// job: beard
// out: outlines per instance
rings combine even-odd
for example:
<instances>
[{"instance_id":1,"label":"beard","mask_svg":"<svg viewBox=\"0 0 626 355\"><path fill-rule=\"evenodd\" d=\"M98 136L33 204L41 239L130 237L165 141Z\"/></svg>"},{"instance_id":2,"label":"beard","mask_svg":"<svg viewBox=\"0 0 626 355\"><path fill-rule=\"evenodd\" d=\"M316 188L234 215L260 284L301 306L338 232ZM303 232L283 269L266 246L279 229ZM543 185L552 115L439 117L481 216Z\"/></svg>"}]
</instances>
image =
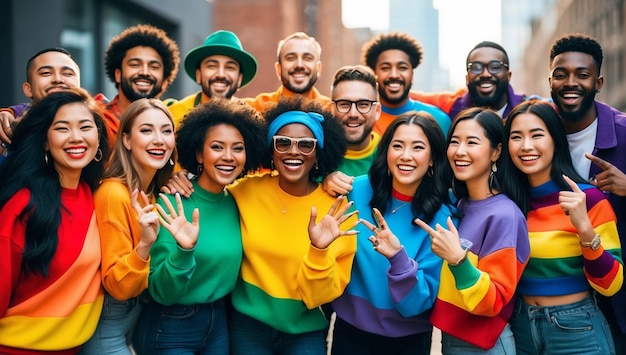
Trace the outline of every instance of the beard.
<instances>
[{"instance_id":1,"label":"beard","mask_svg":"<svg viewBox=\"0 0 626 355\"><path fill-rule=\"evenodd\" d=\"M229 79L224 78L222 79L210 79L208 82L206 87L202 87L204 94L211 98L218 98L231 99L234 94L236 93L239 88ZM216 93L211 89L211 85L217 82L224 82L228 86L228 90L224 93Z\"/></svg>"},{"instance_id":2,"label":"beard","mask_svg":"<svg viewBox=\"0 0 626 355\"><path fill-rule=\"evenodd\" d=\"M496 88L493 94L489 96L482 95L477 88L480 84L480 82L473 82L467 85L470 96L475 106L480 107L487 107L496 110L500 108L499 106L502 99L507 93L508 86L508 82L498 80L495 82Z\"/></svg>"},{"instance_id":3,"label":"beard","mask_svg":"<svg viewBox=\"0 0 626 355\"><path fill-rule=\"evenodd\" d=\"M405 83L402 81L397 80L387 80L383 82L383 85L379 85L379 93L381 100L393 105L401 103L408 98L412 85L412 81ZM385 91L385 85L392 82L402 82L404 89L400 96L396 97L390 97Z\"/></svg>"},{"instance_id":4,"label":"beard","mask_svg":"<svg viewBox=\"0 0 626 355\"><path fill-rule=\"evenodd\" d=\"M591 91L583 94L583 99L581 103L579 108L571 110L564 107L561 102L558 94L551 90L551 96L553 101L556 105L558 109L560 117L564 120L568 122L575 123L580 121L593 105L595 100L596 92L595 84Z\"/></svg>"},{"instance_id":5,"label":"beard","mask_svg":"<svg viewBox=\"0 0 626 355\"><path fill-rule=\"evenodd\" d=\"M309 92L313 87L317 81L318 77L317 73L310 77L310 78L308 82L302 86L301 87L297 87L291 84L288 77L284 78L281 79L283 86L285 87L292 92L296 93L297 94L303 94ZM288 74L292 74L296 71L292 71L292 72Z\"/></svg>"},{"instance_id":6,"label":"beard","mask_svg":"<svg viewBox=\"0 0 626 355\"><path fill-rule=\"evenodd\" d=\"M120 85L121 90L124 95L132 102L142 98L154 98L158 97L161 93L161 83L157 83L154 79L144 76L139 76L134 79L122 79ZM134 90L132 85L132 81L138 78L148 81L150 81L153 86L152 90L145 92L139 92Z\"/></svg>"}]
</instances>

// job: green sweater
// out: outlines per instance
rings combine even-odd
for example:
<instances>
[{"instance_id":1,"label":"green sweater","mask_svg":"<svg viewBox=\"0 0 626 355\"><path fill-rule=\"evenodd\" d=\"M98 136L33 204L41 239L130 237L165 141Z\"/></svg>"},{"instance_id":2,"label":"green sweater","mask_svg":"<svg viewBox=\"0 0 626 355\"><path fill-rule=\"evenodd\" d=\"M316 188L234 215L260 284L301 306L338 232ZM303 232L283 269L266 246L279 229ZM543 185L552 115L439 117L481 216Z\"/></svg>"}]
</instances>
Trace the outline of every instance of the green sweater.
<instances>
[{"instance_id":1,"label":"green sweater","mask_svg":"<svg viewBox=\"0 0 626 355\"><path fill-rule=\"evenodd\" d=\"M168 230L161 226L157 239L151 249L150 273L148 283L149 292L155 301L165 305L179 304L186 305L210 303L219 299L231 292L235 285L241 264L242 254L241 233L238 210L234 200L226 191L218 194L211 193L203 189L194 181L193 185L194 191L190 198L182 200L186 217L190 222L193 209L198 207L200 216L199 224L200 228L198 240L195 248L187 250L180 247ZM176 207L175 196L167 196L172 205ZM158 204L165 206L160 198Z\"/></svg>"}]
</instances>

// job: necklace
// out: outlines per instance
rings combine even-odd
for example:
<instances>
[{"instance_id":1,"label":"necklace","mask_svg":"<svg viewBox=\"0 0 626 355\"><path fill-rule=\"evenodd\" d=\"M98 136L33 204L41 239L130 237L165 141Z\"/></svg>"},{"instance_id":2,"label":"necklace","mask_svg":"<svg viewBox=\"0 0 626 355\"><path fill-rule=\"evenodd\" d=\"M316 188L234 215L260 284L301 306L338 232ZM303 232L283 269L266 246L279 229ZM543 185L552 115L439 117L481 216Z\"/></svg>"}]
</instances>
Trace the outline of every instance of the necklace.
<instances>
[{"instance_id":1,"label":"necklace","mask_svg":"<svg viewBox=\"0 0 626 355\"><path fill-rule=\"evenodd\" d=\"M280 202L282 206L281 212L283 215L287 213L287 205L280 196L281 192L290 195L290 194L282 189L277 183L277 190L278 188L277 195L278 199ZM298 195L291 195L292 196L297 197L301 197L308 196L310 192L310 188L311 188L310 184L307 184L306 194L304 195L296 196Z\"/></svg>"},{"instance_id":2,"label":"necklace","mask_svg":"<svg viewBox=\"0 0 626 355\"><path fill-rule=\"evenodd\" d=\"M394 214L400 209L404 207L405 206L411 202L405 202L403 203L399 206L391 210L391 213Z\"/></svg>"}]
</instances>

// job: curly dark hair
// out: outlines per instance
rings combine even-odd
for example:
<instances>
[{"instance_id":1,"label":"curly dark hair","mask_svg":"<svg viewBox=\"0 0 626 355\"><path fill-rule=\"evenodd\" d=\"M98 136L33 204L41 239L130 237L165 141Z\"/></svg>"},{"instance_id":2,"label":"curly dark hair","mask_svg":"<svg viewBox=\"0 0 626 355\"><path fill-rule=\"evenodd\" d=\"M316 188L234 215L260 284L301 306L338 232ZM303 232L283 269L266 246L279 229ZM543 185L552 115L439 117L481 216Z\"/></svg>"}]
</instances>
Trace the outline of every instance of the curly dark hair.
<instances>
[{"instance_id":1,"label":"curly dark hair","mask_svg":"<svg viewBox=\"0 0 626 355\"><path fill-rule=\"evenodd\" d=\"M73 88L64 91L51 93L29 109L20 123L16 126L7 158L0 167L0 180L3 184L0 194L0 210L16 192L22 189L28 189L30 193L30 201L17 218L26 224L23 257L21 267L24 274L32 273L47 276L50 263L58 247L58 228L61 221L62 207L61 200L62 188L58 171L55 168L50 155L44 148L47 141L47 134L59 109L64 105L76 103L83 103L92 114L98 132L100 155L101 159L92 161L82 169L80 179L89 185L93 192L101 178L108 155L108 147L106 129L97 104L84 89Z\"/></svg>"},{"instance_id":2,"label":"curly dark hair","mask_svg":"<svg viewBox=\"0 0 626 355\"><path fill-rule=\"evenodd\" d=\"M388 174L389 170L387 159L387 153L396 131L401 125L416 125L422 129L428 140L431 149L432 171L424 176L411 202L411 207L414 217L418 217L429 223L444 203L451 205L448 190L448 183L451 178L451 173L447 159L445 139L442 131L435 119L428 113L424 111L409 111L394 119L381 137L375 158L369 170L368 175L374 192L370 201L370 207L379 209L383 215L389 209L392 197L392 176Z\"/></svg>"},{"instance_id":3,"label":"curly dark hair","mask_svg":"<svg viewBox=\"0 0 626 355\"><path fill-rule=\"evenodd\" d=\"M317 145L316 152L318 169L313 169L309 174L309 180L314 182L319 181L329 174L337 169L342 161L346 151L347 145L343 128L339 122L330 111L326 110L319 102L306 99L300 96L296 96L292 98L281 98L279 102L267 109L264 114L267 128L279 116L286 112L292 111L315 112L321 114L325 120L321 123L324 135L324 148L322 149ZM270 144L263 160L263 167L269 167L272 160L273 152L273 148Z\"/></svg>"},{"instance_id":4,"label":"curly dark hair","mask_svg":"<svg viewBox=\"0 0 626 355\"><path fill-rule=\"evenodd\" d=\"M154 48L163 61L164 69L164 78L170 86L177 76L180 59L180 53L177 43L172 39L168 37L165 31L151 25L140 24L135 26L127 28L111 40L105 54L105 71L107 76L111 82L115 83L115 70L121 68L123 59L129 49L139 46L144 46Z\"/></svg>"},{"instance_id":5,"label":"curly dark hair","mask_svg":"<svg viewBox=\"0 0 626 355\"><path fill-rule=\"evenodd\" d=\"M196 107L187 114L178 129L176 137L179 163L186 170L195 174L201 164L197 161L196 154L202 153L206 137L209 129L221 124L231 125L239 131L244 140L246 155L246 162L244 166L244 174L253 172L259 169L266 151L266 127L264 123L258 116L258 112L250 106L242 102L222 99L211 99L210 101Z\"/></svg>"},{"instance_id":6,"label":"curly dark hair","mask_svg":"<svg viewBox=\"0 0 626 355\"><path fill-rule=\"evenodd\" d=\"M373 70L375 70L377 60L381 53L388 50L395 49L405 52L408 56L414 69L421 63L423 56L423 47L417 40L408 34L399 32L388 33L380 34L362 46L362 64L366 65Z\"/></svg>"},{"instance_id":7,"label":"curly dark hair","mask_svg":"<svg viewBox=\"0 0 626 355\"><path fill-rule=\"evenodd\" d=\"M592 56L596 64L599 74L603 60L603 51L601 46L597 40L585 34L576 33L566 35L556 40L551 49L549 58L551 63L556 56L565 52L579 52L588 54Z\"/></svg>"}]
</instances>

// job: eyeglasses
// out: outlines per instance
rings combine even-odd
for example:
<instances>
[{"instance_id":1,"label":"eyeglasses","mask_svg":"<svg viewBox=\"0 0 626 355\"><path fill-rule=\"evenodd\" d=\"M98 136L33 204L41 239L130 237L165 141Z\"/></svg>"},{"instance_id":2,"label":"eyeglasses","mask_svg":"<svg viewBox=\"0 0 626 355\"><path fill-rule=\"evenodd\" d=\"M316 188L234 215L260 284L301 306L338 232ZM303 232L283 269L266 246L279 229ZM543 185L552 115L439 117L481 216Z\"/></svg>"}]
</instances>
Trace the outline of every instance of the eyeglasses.
<instances>
[{"instance_id":1,"label":"eyeglasses","mask_svg":"<svg viewBox=\"0 0 626 355\"><path fill-rule=\"evenodd\" d=\"M489 63L471 62L467 64L467 69L473 73L477 75L481 74L486 66L487 70L490 74L497 74L501 72L503 67L508 69L509 65L503 62L499 61L490 61Z\"/></svg>"},{"instance_id":2,"label":"eyeglasses","mask_svg":"<svg viewBox=\"0 0 626 355\"><path fill-rule=\"evenodd\" d=\"M373 105L378 103L377 101L365 100L352 101L348 100L336 100L333 101L338 112L343 114L347 113L351 110L353 103L360 114L365 114L369 113Z\"/></svg>"},{"instance_id":3,"label":"eyeglasses","mask_svg":"<svg viewBox=\"0 0 626 355\"><path fill-rule=\"evenodd\" d=\"M273 137L273 141L274 149L279 153L286 153L291 150L294 143L295 143L299 152L304 155L308 155L312 153L315 149L317 144L317 139L311 138L294 138L283 136L277 136L279 135Z\"/></svg>"}]
</instances>

